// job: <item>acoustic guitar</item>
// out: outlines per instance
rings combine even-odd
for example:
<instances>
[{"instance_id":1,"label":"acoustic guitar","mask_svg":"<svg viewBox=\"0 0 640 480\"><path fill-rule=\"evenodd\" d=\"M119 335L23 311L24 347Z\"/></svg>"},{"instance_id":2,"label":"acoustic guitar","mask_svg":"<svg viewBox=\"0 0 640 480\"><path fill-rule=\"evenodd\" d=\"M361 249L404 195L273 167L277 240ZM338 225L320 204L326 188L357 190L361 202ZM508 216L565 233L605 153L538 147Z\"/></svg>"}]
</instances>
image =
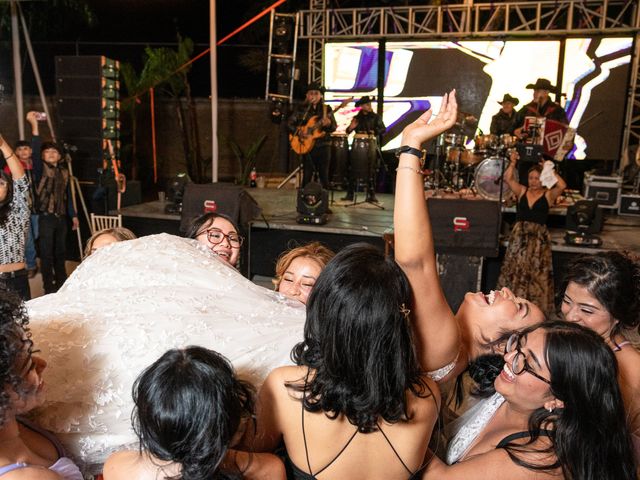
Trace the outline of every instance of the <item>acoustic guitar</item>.
<instances>
[{"instance_id":1,"label":"acoustic guitar","mask_svg":"<svg viewBox=\"0 0 640 480\"><path fill-rule=\"evenodd\" d=\"M323 114L322 118L315 116L311 117L306 123L307 124L298 127L295 132L289 135L290 144L292 149L296 154L301 155L308 153L313 149L316 140L326 134L322 130L322 120L327 118L327 105L323 103ZM334 113L343 108L351 102L353 101L354 97L349 97L341 102L339 106L334 111Z\"/></svg>"}]
</instances>

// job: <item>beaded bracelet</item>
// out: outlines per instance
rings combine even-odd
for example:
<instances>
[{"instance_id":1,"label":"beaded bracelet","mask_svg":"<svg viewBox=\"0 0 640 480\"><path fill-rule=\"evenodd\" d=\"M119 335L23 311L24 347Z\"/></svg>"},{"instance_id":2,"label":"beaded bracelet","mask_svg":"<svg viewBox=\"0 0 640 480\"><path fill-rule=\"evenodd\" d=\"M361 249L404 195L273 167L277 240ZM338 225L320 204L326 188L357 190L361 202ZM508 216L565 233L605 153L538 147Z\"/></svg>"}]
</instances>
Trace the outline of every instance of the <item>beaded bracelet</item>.
<instances>
[{"instance_id":1,"label":"beaded bracelet","mask_svg":"<svg viewBox=\"0 0 640 480\"><path fill-rule=\"evenodd\" d=\"M396 168L396 172L401 169L405 169L410 170L420 175L424 175L423 171L419 169L414 169L413 167L407 166L400 166Z\"/></svg>"}]
</instances>

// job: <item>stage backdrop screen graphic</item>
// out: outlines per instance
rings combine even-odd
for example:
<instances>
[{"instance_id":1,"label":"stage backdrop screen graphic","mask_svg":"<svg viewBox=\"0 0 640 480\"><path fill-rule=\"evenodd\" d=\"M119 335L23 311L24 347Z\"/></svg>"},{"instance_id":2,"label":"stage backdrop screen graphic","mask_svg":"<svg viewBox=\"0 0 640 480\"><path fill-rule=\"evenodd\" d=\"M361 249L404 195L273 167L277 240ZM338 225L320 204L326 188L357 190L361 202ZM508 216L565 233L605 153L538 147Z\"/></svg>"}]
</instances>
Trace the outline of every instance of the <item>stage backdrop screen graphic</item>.
<instances>
[{"instance_id":1,"label":"stage backdrop screen graphic","mask_svg":"<svg viewBox=\"0 0 640 480\"><path fill-rule=\"evenodd\" d=\"M571 126L577 130L575 146L568 156L572 159L616 160L619 156L628 82L632 43L632 37L578 38L564 40L564 56L561 56L562 41L558 40L468 41L462 42L387 42L385 56L384 110L383 118L388 130L383 139L383 149L400 147L400 134L405 125L412 121L423 111L428 100L437 112L445 92L456 87L460 110L479 119L477 133L489 133L491 118L501 108L497 102L507 93L520 99L517 110L531 101L533 91L525 87L539 78L547 78L555 85L558 81L558 71L562 71L561 97L559 101L565 108ZM366 95L377 97L378 43L325 43L324 84L327 88L326 99L332 105L349 96L360 97ZM345 130L351 119L360 110L351 103L336 114L339 132ZM473 139L469 139L468 148L473 146Z\"/></svg>"}]
</instances>

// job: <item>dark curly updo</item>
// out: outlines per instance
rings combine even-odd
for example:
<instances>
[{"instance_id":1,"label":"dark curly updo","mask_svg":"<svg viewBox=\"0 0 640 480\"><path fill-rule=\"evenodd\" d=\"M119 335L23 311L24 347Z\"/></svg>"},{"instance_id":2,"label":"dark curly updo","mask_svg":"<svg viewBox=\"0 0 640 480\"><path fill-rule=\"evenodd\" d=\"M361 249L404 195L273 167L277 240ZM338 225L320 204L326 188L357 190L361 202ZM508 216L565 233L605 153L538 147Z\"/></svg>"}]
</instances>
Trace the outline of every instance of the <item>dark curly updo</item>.
<instances>
[{"instance_id":1,"label":"dark curly updo","mask_svg":"<svg viewBox=\"0 0 640 480\"><path fill-rule=\"evenodd\" d=\"M32 343L29 339L28 318L25 306L15 294L0 291L0 376L2 384L2 390L0 394L0 428L5 424L7 410L11 407L11 392L21 392L23 381L19 366L20 360L24 357L25 343Z\"/></svg>"}]
</instances>

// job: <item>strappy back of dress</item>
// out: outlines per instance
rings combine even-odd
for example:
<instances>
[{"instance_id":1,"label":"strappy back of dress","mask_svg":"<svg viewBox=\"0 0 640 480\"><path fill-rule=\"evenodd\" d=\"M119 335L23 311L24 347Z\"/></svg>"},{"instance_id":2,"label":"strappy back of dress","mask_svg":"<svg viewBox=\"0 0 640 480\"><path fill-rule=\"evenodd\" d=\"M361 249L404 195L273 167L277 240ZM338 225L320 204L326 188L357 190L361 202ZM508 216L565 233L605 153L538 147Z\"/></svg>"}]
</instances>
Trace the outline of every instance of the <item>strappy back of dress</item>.
<instances>
[{"instance_id":1,"label":"strappy back of dress","mask_svg":"<svg viewBox=\"0 0 640 480\"><path fill-rule=\"evenodd\" d=\"M288 458L293 472L293 476L294 480L317 480L317 476L326 470L335 463L342 454L348 447L358 433L358 429L356 429L345 444L339 451L332 460L323 467L314 473L311 467L305 427L305 414L304 402L301 400L301 419L302 431L306 460L309 474L299 468ZM412 472L402 459L397 451L379 424L378 429L402 465L409 474L409 480L417 480L427 464L421 466L417 471ZM306 378L305 380L305 391L306 389Z\"/></svg>"}]
</instances>

